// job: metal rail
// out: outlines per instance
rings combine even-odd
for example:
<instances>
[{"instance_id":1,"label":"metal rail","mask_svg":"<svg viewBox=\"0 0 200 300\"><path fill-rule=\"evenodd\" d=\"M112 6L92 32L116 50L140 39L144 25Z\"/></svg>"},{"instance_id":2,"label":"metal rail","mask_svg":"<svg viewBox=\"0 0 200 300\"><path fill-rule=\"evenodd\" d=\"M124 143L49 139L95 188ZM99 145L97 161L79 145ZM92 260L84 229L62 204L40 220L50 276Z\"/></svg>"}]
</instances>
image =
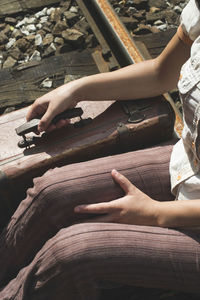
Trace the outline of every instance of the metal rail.
<instances>
[{"instance_id":1,"label":"metal rail","mask_svg":"<svg viewBox=\"0 0 200 300\"><path fill-rule=\"evenodd\" d=\"M112 52L120 67L123 67L128 65L134 63L144 60L143 56L139 49L133 41L132 37L129 34L125 27L116 14L109 2L104 0L90 0L92 1L84 0L77 0L77 3L85 15L89 23L101 45L103 44L103 48L109 48Z\"/></svg>"},{"instance_id":2,"label":"metal rail","mask_svg":"<svg viewBox=\"0 0 200 300\"><path fill-rule=\"evenodd\" d=\"M143 54L149 52L146 50L145 52L140 49L134 40L130 35L125 27L107 0L77 0L77 3L85 16L95 35L99 42L102 47L103 55L108 56L111 64L110 70L126 66L135 63L143 61L150 57ZM182 118L181 114L170 95L167 93L163 95L167 101L169 101L175 112L176 116L175 131L180 138L183 126Z\"/></svg>"}]
</instances>

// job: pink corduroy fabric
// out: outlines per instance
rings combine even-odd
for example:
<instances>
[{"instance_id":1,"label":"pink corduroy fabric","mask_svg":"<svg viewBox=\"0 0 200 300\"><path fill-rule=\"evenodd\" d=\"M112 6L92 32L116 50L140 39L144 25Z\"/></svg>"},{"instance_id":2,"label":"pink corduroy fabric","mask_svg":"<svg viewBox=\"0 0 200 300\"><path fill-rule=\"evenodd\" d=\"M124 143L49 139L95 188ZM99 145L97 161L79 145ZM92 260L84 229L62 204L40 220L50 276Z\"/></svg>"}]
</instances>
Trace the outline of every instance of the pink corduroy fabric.
<instances>
[{"instance_id":1,"label":"pink corduroy fabric","mask_svg":"<svg viewBox=\"0 0 200 300\"><path fill-rule=\"evenodd\" d=\"M141 150L71 165L49 171L40 178L34 179L34 187L28 190L26 199L22 201L0 238L0 278L1 286L5 286L0 293L0 299L45 299L94 300L99 298L100 285L115 284L121 284L137 286L168 288L185 291L200 292L199 278L200 274L198 260L200 254L198 234L153 227L106 223L93 223L73 224L82 222L86 216L80 216L72 212L75 206L82 203L96 203L116 199L124 194L120 187L113 181L110 173L113 167L123 174L140 189L153 198L162 201L169 201L174 199L170 191L169 163L172 146L160 146L149 149Z\"/></svg>"}]
</instances>

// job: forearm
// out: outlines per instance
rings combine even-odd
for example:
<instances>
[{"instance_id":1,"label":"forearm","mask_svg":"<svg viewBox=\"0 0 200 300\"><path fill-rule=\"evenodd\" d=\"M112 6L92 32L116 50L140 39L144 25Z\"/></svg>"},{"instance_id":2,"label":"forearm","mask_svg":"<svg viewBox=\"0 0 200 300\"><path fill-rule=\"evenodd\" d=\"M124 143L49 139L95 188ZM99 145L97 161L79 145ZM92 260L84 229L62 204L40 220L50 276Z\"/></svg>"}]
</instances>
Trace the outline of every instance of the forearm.
<instances>
[{"instance_id":1,"label":"forearm","mask_svg":"<svg viewBox=\"0 0 200 300\"><path fill-rule=\"evenodd\" d=\"M158 95L164 92L164 88L159 81L159 77L155 61L153 60L149 60L147 61L128 66L119 70L108 73L104 73L91 76L80 79L78 93L80 94L79 98L83 100L91 101L100 100L125 100L143 98Z\"/></svg>"},{"instance_id":2,"label":"forearm","mask_svg":"<svg viewBox=\"0 0 200 300\"><path fill-rule=\"evenodd\" d=\"M149 60L134 64L116 71L94 75L79 79L78 81L74 82L75 88L76 98L83 100L123 100L136 99L156 96L164 93L176 87L178 80L181 66L186 61L189 56L190 50L188 46L184 45L182 41L175 35L161 54L161 55L154 59Z\"/></svg>"},{"instance_id":3,"label":"forearm","mask_svg":"<svg viewBox=\"0 0 200 300\"><path fill-rule=\"evenodd\" d=\"M165 202L158 202L157 204L156 217L158 226L163 227L169 227L186 228L195 227L193 228L200 226L200 201L199 199L197 200L184 200Z\"/></svg>"}]
</instances>

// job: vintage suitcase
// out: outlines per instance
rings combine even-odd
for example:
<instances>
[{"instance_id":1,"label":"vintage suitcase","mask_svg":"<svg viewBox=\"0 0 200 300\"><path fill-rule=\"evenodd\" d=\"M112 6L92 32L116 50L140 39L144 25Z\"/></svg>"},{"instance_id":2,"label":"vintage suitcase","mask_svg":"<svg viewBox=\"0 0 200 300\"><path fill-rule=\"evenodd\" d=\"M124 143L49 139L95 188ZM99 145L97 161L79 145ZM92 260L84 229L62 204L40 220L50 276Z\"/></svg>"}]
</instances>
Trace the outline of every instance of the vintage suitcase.
<instances>
[{"instance_id":1,"label":"vintage suitcase","mask_svg":"<svg viewBox=\"0 0 200 300\"><path fill-rule=\"evenodd\" d=\"M24 146L22 137L17 135L15 129L25 122L25 116L27 112L27 108L19 110L3 116L0 119L0 130L1 134L0 149L0 226L6 222L11 214L18 204L25 196L26 189L32 185L33 178L41 175L50 168L76 162L88 160L95 158L137 149L149 146L171 138L174 126L174 113L169 103L161 96L156 98L128 101L123 101L81 102L78 106L82 107L84 113L81 121L75 119L65 128L60 129L50 133L43 133L40 137L36 136L32 133L28 133L29 139L33 139L33 144L26 148L19 148ZM85 121L83 121L89 117L93 118L91 122L86 121L86 125L82 126Z\"/></svg>"}]
</instances>

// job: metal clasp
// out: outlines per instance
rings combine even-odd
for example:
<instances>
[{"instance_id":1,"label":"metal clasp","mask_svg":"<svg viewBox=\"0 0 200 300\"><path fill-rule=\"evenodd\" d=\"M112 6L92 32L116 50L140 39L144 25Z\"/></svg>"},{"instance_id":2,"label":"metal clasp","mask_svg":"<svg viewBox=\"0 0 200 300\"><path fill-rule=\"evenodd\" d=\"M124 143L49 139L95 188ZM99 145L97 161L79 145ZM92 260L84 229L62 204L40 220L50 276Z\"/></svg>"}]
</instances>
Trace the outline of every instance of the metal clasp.
<instances>
[{"instance_id":1,"label":"metal clasp","mask_svg":"<svg viewBox=\"0 0 200 300\"><path fill-rule=\"evenodd\" d=\"M132 101L121 101L122 107L124 111L129 117L127 121L129 123L138 123L144 120L146 116L144 116L146 115L142 112L146 110L151 106L147 105L138 105L138 103L136 104L134 100L130 100Z\"/></svg>"}]
</instances>

